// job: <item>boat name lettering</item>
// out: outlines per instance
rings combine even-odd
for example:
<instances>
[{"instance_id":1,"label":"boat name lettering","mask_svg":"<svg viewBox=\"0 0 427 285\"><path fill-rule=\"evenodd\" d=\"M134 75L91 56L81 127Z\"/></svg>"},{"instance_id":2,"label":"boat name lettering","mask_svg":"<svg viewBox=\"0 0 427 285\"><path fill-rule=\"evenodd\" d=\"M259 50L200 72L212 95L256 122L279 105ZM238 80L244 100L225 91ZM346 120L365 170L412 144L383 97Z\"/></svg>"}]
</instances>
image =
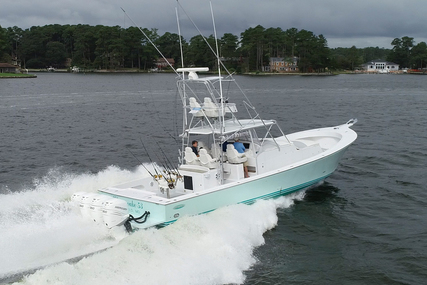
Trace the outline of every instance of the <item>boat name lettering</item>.
<instances>
[{"instance_id":1,"label":"boat name lettering","mask_svg":"<svg viewBox=\"0 0 427 285\"><path fill-rule=\"evenodd\" d=\"M139 202L136 203L136 205L134 201L129 202L127 203L129 207L141 209L145 208L143 206L143 203Z\"/></svg>"}]
</instances>

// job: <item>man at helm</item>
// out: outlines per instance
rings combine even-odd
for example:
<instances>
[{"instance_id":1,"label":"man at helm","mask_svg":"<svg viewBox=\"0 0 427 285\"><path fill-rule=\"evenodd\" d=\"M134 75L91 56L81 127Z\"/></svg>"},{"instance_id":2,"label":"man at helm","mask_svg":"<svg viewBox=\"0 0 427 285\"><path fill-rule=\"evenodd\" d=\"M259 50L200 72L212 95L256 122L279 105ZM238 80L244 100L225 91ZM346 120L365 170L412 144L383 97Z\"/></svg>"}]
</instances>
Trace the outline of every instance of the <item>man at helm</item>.
<instances>
[{"instance_id":1,"label":"man at helm","mask_svg":"<svg viewBox=\"0 0 427 285\"><path fill-rule=\"evenodd\" d=\"M233 144L235 149L236 149L238 153L245 153L245 146L240 142L238 138L236 138L234 144ZM246 160L244 163L243 161L244 173L245 178L247 178L249 177L247 165L248 165L248 162Z\"/></svg>"}]
</instances>

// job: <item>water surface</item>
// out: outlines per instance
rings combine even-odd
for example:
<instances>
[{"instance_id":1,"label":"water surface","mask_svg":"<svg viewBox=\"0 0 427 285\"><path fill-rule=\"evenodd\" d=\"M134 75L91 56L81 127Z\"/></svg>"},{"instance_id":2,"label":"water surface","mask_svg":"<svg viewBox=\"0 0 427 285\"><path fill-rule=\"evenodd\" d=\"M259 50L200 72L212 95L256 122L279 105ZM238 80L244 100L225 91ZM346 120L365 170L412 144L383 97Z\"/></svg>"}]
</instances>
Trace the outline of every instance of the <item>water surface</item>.
<instances>
[{"instance_id":1,"label":"water surface","mask_svg":"<svg viewBox=\"0 0 427 285\"><path fill-rule=\"evenodd\" d=\"M160 230L152 230L127 238L84 223L71 208L68 198L74 191L89 191L138 177L143 170L128 148L142 161L149 162L150 158L141 143L141 139L149 153L155 153L160 147L176 159L179 142L171 138L181 132L179 98L175 88L175 77L170 74L70 74L40 73L36 79L4 79L0 81L0 131L2 135L0 147L0 227L2 234L0 245L0 278L15 272L55 262L67 257L120 242L115 249L74 264L61 264L29 276L24 283L41 284L59 277L66 284L145 284L144 275L153 284L223 284L230 283L267 284L423 284L427 278L427 231L425 225L427 214L426 174L427 77L406 75L342 75L330 77L274 76L268 77L236 76L238 81L263 118L275 118L286 133L312 128L342 124L356 116L359 121L353 128L360 136L346 153L336 172L321 185L309 190L293 203L290 199L250 206L238 206L190 219ZM131 263L124 252L134 251L133 257L140 266ZM116 260L116 270L108 267L108 260ZM164 277L165 270L171 273Z\"/></svg>"}]
</instances>

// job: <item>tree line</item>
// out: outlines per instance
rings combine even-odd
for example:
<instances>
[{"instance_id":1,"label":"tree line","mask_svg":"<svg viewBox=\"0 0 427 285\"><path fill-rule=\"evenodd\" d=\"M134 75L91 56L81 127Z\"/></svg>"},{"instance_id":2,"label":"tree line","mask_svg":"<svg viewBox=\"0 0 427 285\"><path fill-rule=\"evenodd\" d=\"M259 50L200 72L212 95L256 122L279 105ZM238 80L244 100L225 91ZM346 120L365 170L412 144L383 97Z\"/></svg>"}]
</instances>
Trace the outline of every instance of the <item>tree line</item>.
<instances>
[{"instance_id":1,"label":"tree line","mask_svg":"<svg viewBox=\"0 0 427 285\"><path fill-rule=\"evenodd\" d=\"M388 49L376 47L370 47L359 49L354 46L350 48L337 48L331 50L332 57L335 61L331 64L342 69L354 70L364 63L374 60L382 59L398 64L400 68L410 68L414 69L425 68L427 67L427 43L422 42L415 44L414 38L405 36L404 37L393 39L391 43L393 49Z\"/></svg>"},{"instance_id":2,"label":"tree line","mask_svg":"<svg viewBox=\"0 0 427 285\"><path fill-rule=\"evenodd\" d=\"M146 39L139 29L135 27L123 28L119 26L61 25L34 26L24 30L18 27L0 28L0 61L11 61L12 57L18 57L22 62L22 66L28 68L44 68L48 66L59 68L65 67L67 59L71 59L71 65L91 69L107 69L136 68L144 70L154 67L155 61L159 56L156 50ZM308 72L341 69L355 69L362 63L381 58L394 62L406 67L413 66L424 67L427 61L426 54L427 47L424 42L414 45L414 38L393 39L391 50L375 47L359 49L355 47L330 49L324 36L302 29L291 28L286 30L279 28L267 28L260 25L247 29L238 36L227 32L218 40L221 58L229 70L240 72L262 71L264 66L269 65L269 57L298 58L298 67L301 72ZM181 36L185 66L207 66L215 70L217 61L201 35L192 37L188 42ZM159 35L157 29L144 29L143 30L167 58L174 58L177 67L181 66L181 56L179 46L180 36L169 32ZM216 47L213 35L205 38L211 46Z\"/></svg>"}]
</instances>

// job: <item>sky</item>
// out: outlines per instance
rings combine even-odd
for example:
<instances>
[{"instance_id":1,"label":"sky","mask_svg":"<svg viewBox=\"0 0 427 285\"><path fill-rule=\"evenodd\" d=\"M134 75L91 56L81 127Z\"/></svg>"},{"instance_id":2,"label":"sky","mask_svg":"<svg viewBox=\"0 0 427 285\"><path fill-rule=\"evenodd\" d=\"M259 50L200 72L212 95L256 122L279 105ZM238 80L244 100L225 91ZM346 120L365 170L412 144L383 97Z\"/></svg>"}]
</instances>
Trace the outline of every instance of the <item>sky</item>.
<instances>
[{"instance_id":1,"label":"sky","mask_svg":"<svg viewBox=\"0 0 427 285\"><path fill-rule=\"evenodd\" d=\"M427 42L427 0L211 0L214 11L217 33L220 38L225 32L238 35L248 28L261 25L265 28L279 27L285 30L289 28L305 29L313 32L317 35L322 34L327 38L329 48L354 46L360 48L369 46L391 48L392 39L406 36L413 37L416 43ZM122 7L138 26L146 28L157 28L160 35L166 32L177 33L177 23L175 14L176 0L38 0L0 0L0 26L5 27L17 26L24 29L34 26L41 26L49 24L79 24L121 26L126 28L133 25L120 8ZM179 0L179 2L205 36L213 34L213 30L209 0ZM182 35L187 39L199 34L181 9L179 10Z\"/></svg>"}]
</instances>

